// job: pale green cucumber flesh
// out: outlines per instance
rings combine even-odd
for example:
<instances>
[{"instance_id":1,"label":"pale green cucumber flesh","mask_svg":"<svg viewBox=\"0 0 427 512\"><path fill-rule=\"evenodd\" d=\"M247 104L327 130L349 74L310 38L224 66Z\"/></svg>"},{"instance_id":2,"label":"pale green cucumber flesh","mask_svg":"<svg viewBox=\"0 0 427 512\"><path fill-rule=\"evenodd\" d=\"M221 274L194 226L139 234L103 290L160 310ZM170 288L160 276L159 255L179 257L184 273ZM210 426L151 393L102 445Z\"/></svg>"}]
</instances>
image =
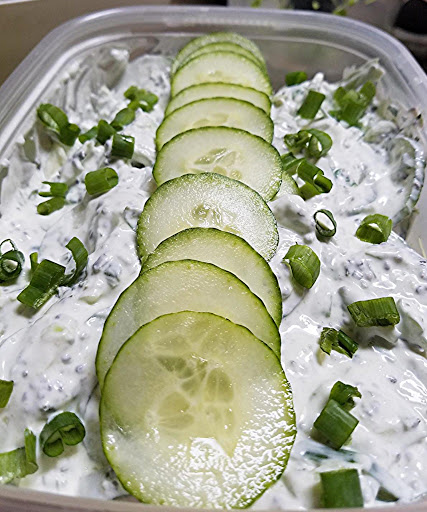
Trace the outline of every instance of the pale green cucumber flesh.
<instances>
[{"instance_id":1,"label":"pale green cucumber flesh","mask_svg":"<svg viewBox=\"0 0 427 512\"><path fill-rule=\"evenodd\" d=\"M126 490L145 503L180 507L219 508L246 508L280 477L286 466L296 433L292 393L279 361L272 351L246 329L222 318L208 313L183 312L163 316L144 326L131 337L120 350L107 376L103 390L100 411L101 436L105 455Z\"/></svg>"},{"instance_id":2,"label":"pale green cucumber flesh","mask_svg":"<svg viewBox=\"0 0 427 512\"><path fill-rule=\"evenodd\" d=\"M147 259L142 269L143 272L155 267L167 261L175 261L188 259L211 263L233 274L246 284L251 291L261 299L270 315L279 327L282 317L282 298L277 279L267 262L246 242L241 238L230 233L211 228L189 228L163 241Z\"/></svg>"},{"instance_id":3,"label":"pale green cucumber flesh","mask_svg":"<svg viewBox=\"0 0 427 512\"><path fill-rule=\"evenodd\" d=\"M272 87L267 73L252 61L241 55L231 52L211 52L191 59L176 72L171 81L171 95L174 96L184 89L190 86L203 83L216 82L220 82L240 85L253 88L262 92L268 95L272 94Z\"/></svg>"},{"instance_id":4,"label":"pale green cucumber flesh","mask_svg":"<svg viewBox=\"0 0 427 512\"><path fill-rule=\"evenodd\" d=\"M183 260L164 263L142 274L121 295L112 310L105 323L96 358L96 366L98 379L102 388L105 376L121 346L141 326L162 315L186 310L208 312L220 315L246 327L269 346L280 356L280 336L276 325L262 302L242 281L232 274L211 264L190 260Z\"/></svg>"},{"instance_id":5,"label":"pale green cucumber flesh","mask_svg":"<svg viewBox=\"0 0 427 512\"><path fill-rule=\"evenodd\" d=\"M264 58L261 52L255 43L241 35L236 33L220 32L212 33L193 39L182 48L178 53L172 65L172 72L174 73L184 60L190 55L199 49L209 44L217 43L230 42L238 45L252 53L259 62L265 66Z\"/></svg>"},{"instance_id":6,"label":"pale green cucumber flesh","mask_svg":"<svg viewBox=\"0 0 427 512\"><path fill-rule=\"evenodd\" d=\"M192 102L176 110L166 117L158 129L156 135L156 141L157 149L160 150L164 144L176 136L191 129L220 126L241 129L249 132L262 138L270 143L273 137L274 127L272 120L263 110L246 101L239 100L232 98L212 98Z\"/></svg>"},{"instance_id":7,"label":"pale green cucumber flesh","mask_svg":"<svg viewBox=\"0 0 427 512\"><path fill-rule=\"evenodd\" d=\"M269 115L271 108L271 102L269 98L266 94L251 88L238 85L229 84L218 82L213 82L190 86L182 91L170 100L165 112L165 116L167 116L179 108L194 101L218 97L229 97L246 101L263 110Z\"/></svg>"},{"instance_id":8,"label":"pale green cucumber flesh","mask_svg":"<svg viewBox=\"0 0 427 512\"><path fill-rule=\"evenodd\" d=\"M246 240L259 254L268 260L274 255L278 242L278 233L275 218L268 206L259 194L242 183L215 173L205 173L201 174L187 174L164 183L149 198L139 219L137 231L137 238L139 253L143 263L148 256L162 241L178 232L191 227L212 227L235 234Z\"/></svg>"}]
</instances>

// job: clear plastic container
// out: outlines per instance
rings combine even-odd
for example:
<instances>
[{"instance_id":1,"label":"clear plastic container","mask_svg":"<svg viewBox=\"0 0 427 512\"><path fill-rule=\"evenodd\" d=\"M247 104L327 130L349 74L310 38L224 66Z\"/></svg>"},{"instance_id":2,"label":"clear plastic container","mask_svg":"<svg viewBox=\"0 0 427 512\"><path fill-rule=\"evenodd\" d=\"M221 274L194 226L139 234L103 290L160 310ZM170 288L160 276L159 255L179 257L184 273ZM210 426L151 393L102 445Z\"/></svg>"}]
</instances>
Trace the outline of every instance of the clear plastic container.
<instances>
[{"instance_id":1,"label":"clear plastic container","mask_svg":"<svg viewBox=\"0 0 427 512\"><path fill-rule=\"evenodd\" d=\"M251 38L259 45L267 61L269 72L274 86L283 85L285 72L304 69L311 75L317 71L324 71L329 80L337 80L348 65L359 65L372 58L378 58L387 72L382 84L385 93L407 107L412 107L427 116L427 77L405 47L387 34L367 25L341 17L308 12L200 7L163 7L123 8L95 13L71 21L50 32L20 65L0 89L0 161L7 156L13 140L23 129L29 114L47 94L57 75L84 53L106 44L127 41L132 42L135 56L148 51L173 55L179 47L196 35L221 30L235 31ZM40 493L4 485L0 490L0 512L129 512L141 510L141 504L118 502L107 502ZM411 230L414 242L421 233L427 248L427 238L421 229L427 220L427 189L420 199L420 212ZM427 502L392 509L396 512L427 512ZM166 508L145 505L143 509L157 512ZM427 132L421 135L427 147Z\"/></svg>"}]
</instances>

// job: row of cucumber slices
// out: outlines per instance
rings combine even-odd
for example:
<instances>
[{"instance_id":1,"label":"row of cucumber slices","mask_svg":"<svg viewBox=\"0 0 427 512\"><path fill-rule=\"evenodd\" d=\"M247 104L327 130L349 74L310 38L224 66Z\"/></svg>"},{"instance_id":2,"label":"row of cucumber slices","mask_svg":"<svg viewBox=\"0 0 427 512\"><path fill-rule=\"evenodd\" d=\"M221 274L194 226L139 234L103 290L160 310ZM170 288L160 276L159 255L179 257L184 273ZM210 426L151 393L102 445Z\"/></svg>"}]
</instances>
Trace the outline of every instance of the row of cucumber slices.
<instances>
[{"instance_id":1,"label":"row of cucumber slices","mask_svg":"<svg viewBox=\"0 0 427 512\"><path fill-rule=\"evenodd\" d=\"M156 138L159 153L152 173L159 186L147 202L138 223L137 240L142 266L141 274L119 298L106 321L97 354L97 373L102 392L100 412L101 432L105 454L126 490L146 503L209 508L240 508L248 506L279 478L285 468L295 436L295 423L291 391L281 366L279 325L282 317L282 300L277 280L267 261L274 255L279 240L275 218L265 201L273 198L281 187L282 165L277 151L272 147L273 125L269 116L271 87L262 54L254 43L235 33L216 33L194 39L180 51L173 62L171 74L171 99Z\"/></svg>"}]
</instances>

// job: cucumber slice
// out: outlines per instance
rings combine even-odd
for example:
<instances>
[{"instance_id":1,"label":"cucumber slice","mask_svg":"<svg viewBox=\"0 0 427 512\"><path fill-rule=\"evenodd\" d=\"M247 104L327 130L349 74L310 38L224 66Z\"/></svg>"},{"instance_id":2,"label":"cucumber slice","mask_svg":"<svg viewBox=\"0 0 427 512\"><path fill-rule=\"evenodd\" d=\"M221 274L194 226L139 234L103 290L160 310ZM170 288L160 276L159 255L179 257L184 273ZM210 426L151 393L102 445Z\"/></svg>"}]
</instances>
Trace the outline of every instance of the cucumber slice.
<instances>
[{"instance_id":1,"label":"cucumber slice","mask_svg":"<svg viewBox=\"0 0 427 512\"><path fill-rule=\"evenodd\" d=\"M223 316L238 324L246 327L269 346L280 356L280 336L276 325L260 299L250 291L248 287L234 275L212 264L191 260L166 262L142 274L121 294L106 321L98 349L96 360L97 375L102 388L105 376L121 346L131 336L144 324L162 315L182 311L194 311L209 312Z\"/></svg>"},{"instance_id":2,"label":"cucumber slice","mask_svg":"<svg viewBox=\"0 0 427 512\"><path fill-rule=\"evenodd\" d=\"M231 98L213 98L196 101L188 104L176 110L165 118L156 133L156 143L158 151L167 142L177 135L191 129L204 127L221 126L236 128L244 130L261 137L269 143L272 141L274 128L273 122L270 118L264 111L248 102Z\"/></svg>"},{"instance_id":3,"label":"cucumber slice","mask_svg":"<svg viewBox=\"0 0 427 512\"><path fill-rule=\"evenodd\" d=\"M194 101L216 97L229 97L246 101L263 110L269 115L270 114L271 104L269 97L265 94L252 88L242 86L217 82L218 83L208 83L191 86L181 91L177 96L173 97L166 108L165 115L166 116L183 106Z\"/></svg>"},{"instance_id":4,"label":"cucumber slice","mask_svg":"<svg viewBox=\"0 0 427 512\"><path fill-rule=\"evenodd\" d=\"M231 52L211 52L191 59L177 71L171 80L171 95L174 96L187 87L203 83L216 82L220 82L240 85L253 88L262 92L268 95L272 94L272 87L267 73L252 61L241 55Z\"/></svg>"},{"instance_id":5,"label":"cucumber slice","mask_svg":"<svg viewBox=\"0 0 427 512\"><path fill-rule=\"evenodd\" d=\"M172 66L172 72L174 73L185 59L190 55L206 45L217 43L230 42L238 45L247 50L264 66L265 66L264 58L261 52L255 43L237 33L218 32L198 37L192 40L180 50L175 59Z\"/></svg>"},{"instance_id":6,"label":"cucumber slice","mask_svg":"<svg viewBox=\"0 0 427 512\"><path fill-rule=\"evenodd\" d=\"M188 174L164 183L154 192L146 203L138 222L137 239L140 256L143 262L163 240L190 227L212 227L236 234L247 241L263 257L268 260L273 256L278 244L278 233L274 215L258 193L240 182L215 173L204 173L198 175Z\"/></svg>"},{"instance_id":7,"label":"cucumber slice","mask_svg":"<svg viewBox=\"0 0 427 512\"><path fill-rule=\"evenodd\" d=\"M282 300L281 293L276 276L272 271L268 263L246 242L241 238L230 233L211 228L191 228L178 233L163 241L147 259L142 269L143 272L155 267L167 261L175 261L188 259L211 263L232 273L247 285L251 291L261 299L278 327L282 318Z\"/></svg>"},{"instance_id":8,"label":"cucumber slice","mask_svg":"<svg viewBox=\"0 0 427 512\"><path fill-rule=\"evenodd\" d=\"M206 313L182 312L161 317L144 326L127 341L118 354L106 378L100 409L101 436L105 455L126 490L145 503L178 507L193 507L230 509L247 507L281 476L287 464L296 432L291 390L279 361L272 351L246 329L220 317Z\"/></svg>"},{"instance_id":9,"label":"cucumber slice","mask_svg":"<svg viewBox=\"0 0 427 512\"><path fill-rule=\"evenodd\" d=\"M189 55L184 59L177 65L172 66L173 74L190 60L194 58L207 53L214 52L223 51L236 53L242 55L255 63L259 67L265 71L266 71L265 63L258 60L250 51L235 43L229 42L218 42L206 45L200 48Z\"/></svg>"},{"instance_id":10,"label":"cucumber slice","mask_svg":"<svg viewBox=\"0 0 427 512\"><path fill-rule=\"evenodd\" d=\"M274 147L261 138L242 130L223 127L208 127L188 131L178 135L164 145L158 155L153 170L153 175L158 185L185 174L199 174L205 172L214 172L242 182L255 190L267 201L273 198L278 192L282 178L282 164L280 156Z\"/></svg>"}]
</instances>

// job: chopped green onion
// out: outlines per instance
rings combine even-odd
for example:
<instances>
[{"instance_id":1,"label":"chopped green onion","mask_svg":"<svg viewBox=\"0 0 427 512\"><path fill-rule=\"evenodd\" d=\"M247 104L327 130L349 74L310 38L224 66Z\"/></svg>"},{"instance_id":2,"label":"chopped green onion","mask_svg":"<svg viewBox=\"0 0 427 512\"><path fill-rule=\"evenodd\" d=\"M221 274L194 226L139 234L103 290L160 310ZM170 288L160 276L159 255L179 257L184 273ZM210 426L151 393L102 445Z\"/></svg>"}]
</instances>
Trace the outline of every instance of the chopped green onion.
<instances>
[{"instance_id":1,"label":"chopped green onion","mask_svg":"<svg viewBox=\"0 0 427 512\"><path fill-rule=\"evenodd\" d=\"M31 270L33 272L35 271L38 265L38 253L36 252L34 252L30 254L30 258Z\"/></svg>"},{"instance_id":2,"label":"chopped green onion","mask_svg":"<svg viewBox=\"0 0 427 512\"><path fill-rule=\"evenodd\" d=\"M68 191L68 185L65 183L51 182L47 181L43 181L42 183L48 185L50 189L48 192L39 192L40 197L65 197Z\"/></svg>"},{"instance_id":3,"label":"chopped green onion","mask_svg":"<svg viewBox=\"0 0 427 512\"><path fill-rule=\"evenodd\" d=\"M388 240L392 230L393 224L392 220L386 216L379 214L372 214L364 218L361 223L356 232L356 237L362 241L375 244L379 244Z\"/></svg>"},{"instance_id":4,"label":"chopped green onion","mask_svg":"<svg viewBox=\"0 0 427 512\"><path fill-rule=\"evenodd\" d=\"M127 125L133 122L135 118L135 110L127 107L119 111L111 123L111 125L115 130L120 131Z\"/></svg>"},{"instance_id":5,"label":"chopped green onion","mask_svg":"<svg viewBox=\"0 0 427 512\"><path fill-rule=\"evenodd\" d=\"M13 381L9 381L1 380L0 378L0 408L5 408L8 403L13 390L14 383Z\"/></svg>"},{"instance_id":6,"label":"chopped green onion","mask_svg":"<svg viewBox=\"0 0 427 512\"><path fill-rule=\"evenodd\" d=\"M398 501L399 498L397 497L391 492L383 487L380 487L378 491L376 496L376 500L390 503Z\"/></svg>"},{"instance_id":7,"label":"chopped green onion","mask_svg":"<svg viewBox=\"0 0 427 512\"><path fill-rule=\"evenodd\" d=\"M281 156L283 171L286 171L289 175L288 171L288 167L289 169L293 167L291 164L297 160L295 156L290 152L282 155Z\"/></svg>"},{"instance_id":8,"label":"chopped green onion","mask_svg":"<svg viewBox=\"0 0 427 512\"><path fill-rule=\"evenodd\" d=\"M116 132L116 130L106 121L102 119L98 122L97 131L97 141L101 144L105 144Z\"/></svg>"},{"instance_id":9,"label":"chopped green onion","mask_svg":"<svg viewBox=\"0 0 427 512\"><path fill-rule=\"evenodd\" d=\"M43 215L48 215L54 212L55 211L60 210L65 204L65 198L61 197L53 197L47 201L44 202L37 205L37 210L38 214Z\"/></svg>"},{"instance_id":10,"label":"chopped green onion","mask_svg":"<svg viewBox=\"0 0 427 512\"><path fill-rule=\"evenodd\" d=\"M294 71L296 72L291 72L285 75L285 82L287 86L289 86L296 85L302 83L307 80L307 74L303 71Z\"/></svg>"},{"instance_id":11,"label":"chopped green onion","mask_svg":"<svg viewBox=\"0 0 427 512\"><path fill-rule=\"evenodd\" d=\"M354 408L355 404L353 398L355 397L360 398L362 396L357 387L352 386L344 383L340 381L337 381L332 388L329 398L334 400L338 402L342 407L348 411Z\"/></svg>"},{"instance_id":12,"label":"chopped green onion","mask_svg":"<svg viewBox=\"0 0 427 512\"><path fill-rule=\"evenodd\" d=\"M289 264L291 268L294 279L302 286L306 288L311 288L318 278L320 271L320 261L316 254L310 247L296 244L296 245L290 247L283 260L289 260Z\"/></svg>"},{"instance_id":13,"label":"chopped green onion","mask_svg":"<svg viewBox=\"0 0 427 512\"><path fill-rule=\"evenodd\" d=\"M91 128L91 129L84 133L79 136L79 140L82 144L89 140L96 138L98 134L98 126L95 126Z\"/></svg>"},{"instance_id":14,"label":"chopped green onion","mask_svg":"<svg viewBox=\"0 0 427 512\"><path fill-rule=\"evenodd\" d=\"M107 192L113 188L118 184L119 179L118 175L114 169L106 167L89 173L85 175L85 184L88 194L93 195L98 195Z\"/></svg>"},{"instance_id":15,"label":"chopped green onion","mask_svg":"<svg viewBox=\"0 0 427 512\"><path fill-rule=\"evenodd\" d=\"M67 115L59 108L50 104L41 104L37 110L37 114L39 119L46 127L57 135L59 140L65 145L72 146L79 135L80 131L79 127L77 125L69 123Z\"/></svg>"},{"instance_id":16,"label":"chopped green onion","mask_svg":"<svg viewBox=\"0 0 427 512\"><path fill-rule=\"evenodd\" d=\"M347 90L340 86L335 92L333 96L340 109L330 112L331 115L339 120L344 120L351 126L357 125L360 119L365 113L367 108L375 96L376 92L376 87L372 82L368 81L357 91L353 89Z\"/></svg>"},{"instance_id":17,"label":"chopped green onion","mask_svg":"<svg viewBox=\"0 0 427 512\"><path fill-rule=\"evenodd\" d=\"M116 134L113 136L112 151L112 156L120 158L128 158L128 159L132 158L134 152L135 138L131 136L120 134Z\"/></svg>"},{"instance_id":18,"label":"chopped green onion","mask_svg":"<svg viewBox=\"0 0 427 512\"><path fill-rule=\"evenodd\" d=\"M345 355L350 358L352 358L358 348L358 344L348 336L342 331L338 331L332 328L323 328L321 334L319 342L321 350L329 355L333 349L334 350Z\"/></svg>"},{"instance_id":19,"label":"chopped green onion","mask_svg":"<svg viewBox=\"0 0 427 512\"><path fill-rule=\"evenodd\" d=\"M308 199L316 195L329 192L332 187L332 181L325 177L323 171L318 167L308 162L304 159L297 165L296 170L299 178L306 182L300 189L301 194L304 199Z\"/></svg>"},{"instance_id":20,"label":"chopped green onion","mask_svg":"<svg viewBox=\"0 0 427 512\"><path fill-rule=\"evenodd\" d=\"M333 448L338 449L347 441L359 422L354 416L347 411L334 399L329 399L326 405L314 423L314 427L326 438Z\"/></svg>"},{"instance_id":21,"label":"chopped green onion","mask_svg":"<svg viewBox=\"0 0 427 512\"><path fill-rule=\"evenodd\" d=\"M75 283L87 264L88 258L88 253L85 247L81 241L76 237L74 237L67 243L66 248L70 250L75 263L75 270L71 274L65 275L62 280L61 285L66 285L71 286Z\"/></svg>"},{"instance_id":22,"label":"chopped green onion","mask_svg":"<svg viewBox=\"0 0 427 512\"><path fill-rule=\"evenodd\" d=\"M315 223L315 227L318 234L323 237L333 237L336 233L337 224L331 211L324 209L322 209L315 212L314 216ZM318 219L319 215L323 215L327 217L328 220L332 223L332 227L328 227L324 221Z\"/></svg>"},{"instance_id":23,"label":"chopped green onion","mask_svg":"<svg viewBox=\"0 0 427 512\"><path fill-rule=\"evenodd\" d=\"M320 473L323 495L323 506L326 508L344 508L363 507L364 504L363 499L358 472L355 468L350 469L343 469L325 472Z\"/></svg>"},{"instance_id":24,"label":"chopped green onion","mask_svg":"<svg viewBox=\"0 0 427 512\"><path fill-rule=\"evenodd\" d=\"M21 273L24 262L24 256L22 252L18 251L14 243L11 239L7 239L0 243L0 282L4 282L9 281L14 279ZM3 245L7 243L11 245L12 249L7 251L3 253L2 250Z\"/></svg>"},{"instance_id":25,"label":"chopped green onion","mask_svg":"<svg viewBox=\"0 0 427 512\"><path fill-rule=\"evenodd\" d=\"M36 436L28 429L26 429L24 435L25 443L24 447L0 454L0 485L9 483L15 479L24 477L37 471L38 467L36 460Z\"/></svg>"},{"instance_id":26,"label":"chopped green onion","mask_svg":"<svg viewBox=\"0 0 427 512\"><path fill-rule=\"evenodd\" d=\"M65 273L65 267L49 260L43 260L36 268L34 272L29 285L18 295L17 300L28 306L36 309L40 307L50 299L56 292L61 283Z\"/></svg>"},{"instance_id":27,"label":"chopped green onion","mask_svg":"<svg viewBox=\"0 0 427 512\"><path fill-rule=\"evenodd\" d=\"M291 151L300 152L305 150L308 156L315 158L319 158L327 154L332 146L332 139L326 132L316 129L305 129L293 134L288 134L284 136L284 141L290 150Z\"/></svg>"},{"instance_id":28,"label":"chopped green onion","mask_svg":"<svg viewBox=\"0 0 427 512\"><path fill-rule=\"evenodd\" d=\"M158 101L158 97L154 94L144 89L140 89L135 86L131 86L125 91L124 96L130 100L129 108L136 110L140 108L146 112L151 112Z\"/></svg>"},{"instance_id":29,"label":"chopped green onion","mask_svg":"<svg viewBox=\"0 0 427 512\"><path fill-rule=\"evenodd\" d=\"M361 327L372 326L386 326L395 325L400 322L400 316L393 298L391 297L380 298L355 302L347 306L349 312L357 326Z\"/></svg>"},{"instance_id":30,"label":"chopped green onion","mask_svg":"<svg viewBox=\"0 0 427 512\"><path fill-rule=\"evenodd\" d=\"M78 444L83 441L86 433L83 425L79 418L74 413L68 412L63 412L54 417L52 420L45 425L40 435L40 444L43 451L48 457L56 457L64 452L64 445L73 446Z\"/></svg>"},{"instance_id":31,"label":"chopped green onion","mask_svg":"<svg viewBox=\"0 0 427 512\"><path fill-rule=\"evenodd\" d=\"M308 94L305 99L303 103L299 109L297 113L299 116L305 119L314 119L322 104L325 98L325 95L316 91L309 90Z\"/></svg>"}]
</instances>

